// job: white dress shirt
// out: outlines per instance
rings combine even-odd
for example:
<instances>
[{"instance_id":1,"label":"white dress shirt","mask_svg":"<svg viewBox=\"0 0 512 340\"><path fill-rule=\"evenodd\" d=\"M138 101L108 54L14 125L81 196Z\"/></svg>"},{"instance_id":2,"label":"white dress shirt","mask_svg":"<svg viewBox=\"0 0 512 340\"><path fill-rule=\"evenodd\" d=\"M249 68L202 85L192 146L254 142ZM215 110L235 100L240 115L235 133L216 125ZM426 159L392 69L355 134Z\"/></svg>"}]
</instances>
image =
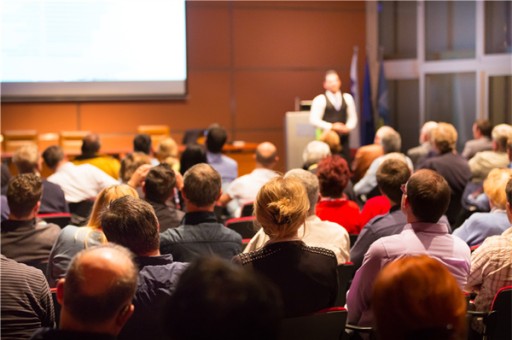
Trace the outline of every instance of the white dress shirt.
<instances>
[{"instance_id":1,"label":"white dress shirt","mask_svg":"<svg viewBox=\"0 0 512 340\"><path fill-rule=\"evenodd\" d=\"M338 111L341 106L341 99L342 93L339 91L335 93L329 91L325 91L325 97L323 94L316 96L313 100L310 113L310 123L318 128L325 130L329 130L332 128L332 124L323 120L324 112L327 104L326 95ZM345 125L349 130L353 130L356 126L358 121L355 103L353 97L348 93L343 93L343 98L347 105L347 120Z\"/></svg>"}]
</instances>

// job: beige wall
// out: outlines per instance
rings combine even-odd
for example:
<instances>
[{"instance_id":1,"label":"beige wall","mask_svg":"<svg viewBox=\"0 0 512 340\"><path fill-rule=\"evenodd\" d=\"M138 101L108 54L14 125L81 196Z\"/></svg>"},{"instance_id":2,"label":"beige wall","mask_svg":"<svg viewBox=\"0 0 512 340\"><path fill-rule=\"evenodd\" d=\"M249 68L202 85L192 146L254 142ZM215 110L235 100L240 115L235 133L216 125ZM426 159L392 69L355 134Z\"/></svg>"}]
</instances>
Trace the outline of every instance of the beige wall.
<instances>
[{"instance_id":1,"label":"beige wall","mask_svg":"<svg viewBox=\"0 0 512 340\"><path fill-rule=\"evenodd\" d=\"M280 170L284 170L284 142L283 127L285 111L293 111L295 96L309 100L322 91L321 83L324 70L333 68L341 72L344 92L349 90L349 70L353 47L359 45L359 75L362 82L365 42L365 5L364 1L314 2L247 2L187 1L187 9L189 78L187 99L182 101L93 102L75 103L3 103L1 115L2 131L17 129L35 129L40 133L57 132L64 130L91 130L106 136L119 135L119 147L129 147L130 136L135 133L138 124L169 124L173 137L180 141L184 130L192 128L203 128L214 122L220 123L230 131L230 139L254 142L269 140L275 143L282 152Z\"/></svg>"}]
</instances>

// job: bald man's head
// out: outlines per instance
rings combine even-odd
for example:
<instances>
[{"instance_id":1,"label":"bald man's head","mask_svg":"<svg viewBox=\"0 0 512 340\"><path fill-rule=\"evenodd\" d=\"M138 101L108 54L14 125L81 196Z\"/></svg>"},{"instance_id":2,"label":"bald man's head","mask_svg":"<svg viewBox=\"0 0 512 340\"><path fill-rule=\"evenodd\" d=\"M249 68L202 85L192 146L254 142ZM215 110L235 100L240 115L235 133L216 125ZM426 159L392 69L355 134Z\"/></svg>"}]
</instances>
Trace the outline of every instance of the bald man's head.
<instances>
[{"instance_id":1,"label":"bald man's head","mask_svg":"<svg viewBox=\"0 0 512 340\"><path fill-rule=\"evenodd\" d=\"M131 253L126 249L120 246L110 244L103 246L89 248L78 253L73 259L70 265L64 281L60 281L58 287L58 295L61 300L63 315L61 328L66 329L74 328L78 325L91 331L98 329L106 330L101 326L115 324L115 319L131 307L131 302L137 285L137 271ZM110 332L114 334L121 329Z\"/></svg>"},{"instance_id":2,"label":"bald man's head","mask_svg":"<svg viewBox=\"0 0 512 340\"><path fill-rule=\"evenodd\" d=\"M257 146L256 153L256 161L264 167L269 168L273 167L278 160L277 153L277 149L273 143L267 142L263 142Z\"/></svg>"},{"instance_id":3,"label":"bald man's head","mask_svg":"<svg viewBox=\"0 0 512 340\"><path fill-rule=\"evenodd\" d=\"M96 134L88 134L83 138L82 143L81 149L82 155L90 156L94 156L95 154L99 152L101 146L99 136Z\"/></svg>"}]
</instances>

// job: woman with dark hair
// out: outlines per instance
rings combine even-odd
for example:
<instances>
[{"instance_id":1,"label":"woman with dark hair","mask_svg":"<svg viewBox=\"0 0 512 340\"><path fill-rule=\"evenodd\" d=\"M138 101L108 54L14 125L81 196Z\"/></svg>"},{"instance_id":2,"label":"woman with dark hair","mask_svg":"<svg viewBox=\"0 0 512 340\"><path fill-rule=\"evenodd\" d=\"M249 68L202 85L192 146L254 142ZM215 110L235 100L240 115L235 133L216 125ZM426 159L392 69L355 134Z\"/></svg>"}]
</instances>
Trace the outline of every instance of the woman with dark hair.
<instances>
[{"instance_id":1,"label":"woman with dark hair","mask_svg":"<svg viewBox=\"0 0 512 340\"><path fill-rule=\"evenodd\" d=\"M316 214L321 219L337 223L346 229L349 234L359 234L361 227L361 220L359 208L356 202L349 200L343 192L350 179L351 175L347 162L341 156L333 155L326 158L319 162L317 170L317 174L320 186L320 199L316 206Z\"/></svg>"},{"instance_id":2,"label":"woman with dark hair","mask_svg":"<svg viewBox=\"0 0 512 340\"><path fill-rule=\"evenodd\" d=\"M304 186L298 178L284 178L279 176L266 183L259 191L255 202L254 211L256 219L270 240L260 249L252 252L236 255L234 261L263 275L272 281L280 290L284 303L285 317L293 317L310 314L323 309L333 306L337 295L338 286L337 279L337 261L334 252L323 248L306 246L299 238L298 230L305 222L309 209L309 200Z\"/></svg>"}]
</instances>

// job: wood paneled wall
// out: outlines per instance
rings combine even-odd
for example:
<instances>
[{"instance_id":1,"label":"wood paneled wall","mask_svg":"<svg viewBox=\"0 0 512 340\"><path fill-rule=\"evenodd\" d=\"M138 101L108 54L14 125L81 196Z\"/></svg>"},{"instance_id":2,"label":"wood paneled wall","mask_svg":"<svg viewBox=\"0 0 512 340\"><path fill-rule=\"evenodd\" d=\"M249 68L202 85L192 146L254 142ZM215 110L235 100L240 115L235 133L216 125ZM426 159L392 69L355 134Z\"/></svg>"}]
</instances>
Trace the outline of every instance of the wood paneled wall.
<instances>
[{"instance_id":1,"label":"wood paneled wall","mask_svg":"<svg viewBox=\"0 0 512 340\"><path fill-rule=\"evenodd\" d=\"M169 124L174 139L181 140L184 130L192 128L203 128L215 122L225 126L230 133L230 139L257 142L268 140L276 144L281 152L280 170L284 171L284 112L293 110L295 98L310 99L322 91L322 80L325 70L333 68L339 71L342 77L344 91L349 91L349 74L350 62L354 46L359 46L359 74L362 81L365 52L365 1L260 2L238 1L227 2L209 1L187 1L188 49L188 99L179 101L150 101L55 103L1 103L1 131L17 129L35 129L40 133L57 132L64 130L89 130L105 135L120 135L120 143L129 143L128 135L134 135L137 125L148 124Z\"/></svg>"}]
</instances>

